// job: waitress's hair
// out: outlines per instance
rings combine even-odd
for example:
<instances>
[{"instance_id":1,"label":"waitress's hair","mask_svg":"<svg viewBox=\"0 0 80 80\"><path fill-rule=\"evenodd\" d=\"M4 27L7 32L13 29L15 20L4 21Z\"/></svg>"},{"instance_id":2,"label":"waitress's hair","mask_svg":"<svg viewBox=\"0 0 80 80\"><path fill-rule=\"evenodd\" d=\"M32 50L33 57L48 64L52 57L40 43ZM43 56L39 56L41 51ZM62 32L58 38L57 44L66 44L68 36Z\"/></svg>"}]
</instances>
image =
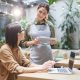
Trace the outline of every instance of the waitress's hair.
<instances>
[{"instance_id":1,"label":"waitress's hair","mask_svg":"<svg viewBox=\"0 0 80 80\"><path fill-rule=\"evenodd\" d=\"M5 35L5 39L7 44L12 47L12 48L17 47L18 37L17 36L19 32L20 34L21 30L21 25L20 27L19 23L11 23L7 25Z\"/></svg>"},{"instance_id":2,"label":"waitress's hair","mask_svg":"<svg viewBox=\"0 0 80 80\"><path fill-rule=\"evenodd\" d=\"M46 3L41 3L39 4L37 9L41 8L42 7L46 9L48 14L49 10L49 5Z\"/></svg>"}]
</instances>

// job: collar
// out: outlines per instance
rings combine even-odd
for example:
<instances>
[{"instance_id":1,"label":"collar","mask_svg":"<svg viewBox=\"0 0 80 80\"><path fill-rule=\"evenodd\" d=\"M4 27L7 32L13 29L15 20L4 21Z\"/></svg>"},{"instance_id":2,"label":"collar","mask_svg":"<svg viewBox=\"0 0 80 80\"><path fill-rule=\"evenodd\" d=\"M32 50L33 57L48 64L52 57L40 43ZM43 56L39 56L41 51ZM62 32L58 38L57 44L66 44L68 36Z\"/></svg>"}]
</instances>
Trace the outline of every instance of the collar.
<instances>
[{"instance_id":1,"label":"collar","mask_svg":"<svg viewBox=\"0 0 80 80\"><path fill-rule=\"evenodd\" d=\"M46 25L46 21L44 20L40 22L36 20L35 19L34 24L39 25Z\"/></svg>"}]
</instances>

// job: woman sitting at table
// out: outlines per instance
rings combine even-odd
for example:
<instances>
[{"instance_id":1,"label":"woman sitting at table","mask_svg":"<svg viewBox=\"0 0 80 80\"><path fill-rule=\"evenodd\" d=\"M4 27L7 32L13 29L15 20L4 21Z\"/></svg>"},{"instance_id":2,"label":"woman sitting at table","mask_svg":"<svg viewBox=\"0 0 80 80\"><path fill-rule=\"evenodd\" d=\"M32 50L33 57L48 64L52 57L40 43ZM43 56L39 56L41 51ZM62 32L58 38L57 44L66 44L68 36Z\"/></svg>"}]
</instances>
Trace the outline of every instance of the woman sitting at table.
<instances>
[{"instance_id":1,"label":"woman sitting at table","mask_svg":"<svg viewBox=\"0 0 80 80\"><path fill-rule=\"evenodd\" d=\"M29 60L25 58L27 57L23 56L25 55L21 53L21 48L19 46L20 41L24 39L24 32L25 31L21 30L21 26L17 23L10 23L6 28L5 36L6 42L7 43L3 45L0 50L0 80L16 80L16 76L17 78L16 74L21 73L28 73L40 71L47 70L48 68L53 66L54 65L54 61L48 61L46 62L42 65L40 65L30 64Z\"/></svg>"}]
</instances>

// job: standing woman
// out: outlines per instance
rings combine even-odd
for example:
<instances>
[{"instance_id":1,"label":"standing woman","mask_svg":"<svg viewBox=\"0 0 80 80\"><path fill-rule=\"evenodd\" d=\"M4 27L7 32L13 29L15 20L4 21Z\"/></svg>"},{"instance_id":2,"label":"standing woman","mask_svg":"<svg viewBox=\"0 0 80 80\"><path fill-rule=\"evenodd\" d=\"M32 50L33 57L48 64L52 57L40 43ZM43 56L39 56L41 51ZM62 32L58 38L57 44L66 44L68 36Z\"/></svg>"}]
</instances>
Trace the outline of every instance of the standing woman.
<instances>
[{"instance_id":1,"label":"standing woman","mask_svg":"<svg viewBox=\"0 0 80 80\"><path fill-rule=\"evenodd\" d=\"M37 13L35 21L31 24L29 24L26 30L26 35L29 40L29 36L31 39L31 41L28 41L28 39L25 43L26 46L30 46L30 59L31 63L39 64L43 64L44 62L49 60L53 60L52 52L51 48L51 44L52 45L56 44L56 40L57 39L53 38L55 34L54 31L54 27L53 29L52 25L49 24L51 23L46 20L47 16L48 18L49 6L47 4L42 3L38 6L37 11ZM41 44L39 38L40 37L47 37L51 39L49 41L48 44Z\"/></svg>"},{"instance_id":2,"label":"standing woman","mask_svg":"<svg viewBox=\"0 0 80 80\"><path fill-rule=\"evenodd\" d=\"M47 70L48 68L53 66L54 64L54 62L52 61L45 62L43 65L37 65L31 64L29 60L25 58L27 57L24 56L24 54L22 54L21 49L19 46L20 41L24 39L24 31L22 30L20 25L16 23L13 23L9 24L6 28L5 38L6 40L6 44L3 45L0 50L0 80L16 80L17 76L17 74L24 73L36 72L38 71Z\"/></svg>"}]
</instances>

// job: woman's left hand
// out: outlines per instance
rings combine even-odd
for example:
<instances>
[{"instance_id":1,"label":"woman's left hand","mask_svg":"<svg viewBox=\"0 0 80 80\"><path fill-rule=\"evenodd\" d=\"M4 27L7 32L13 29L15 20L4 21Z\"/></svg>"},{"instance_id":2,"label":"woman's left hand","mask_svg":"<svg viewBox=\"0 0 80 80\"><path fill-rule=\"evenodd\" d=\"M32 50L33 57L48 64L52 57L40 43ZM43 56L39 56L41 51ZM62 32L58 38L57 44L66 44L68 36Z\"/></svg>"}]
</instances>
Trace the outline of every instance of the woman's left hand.
<instances>
[{"instance_id":1,"label":"woman's left hand","mask_svg":"<svg viewBox=\"0 0 80 80\"><path fill-rule=\"evenodd\" d=\"M55 38L51 38L50 41L50 45L53 45L57 44L57 39Z\"/></svg>"}]
</instances>

